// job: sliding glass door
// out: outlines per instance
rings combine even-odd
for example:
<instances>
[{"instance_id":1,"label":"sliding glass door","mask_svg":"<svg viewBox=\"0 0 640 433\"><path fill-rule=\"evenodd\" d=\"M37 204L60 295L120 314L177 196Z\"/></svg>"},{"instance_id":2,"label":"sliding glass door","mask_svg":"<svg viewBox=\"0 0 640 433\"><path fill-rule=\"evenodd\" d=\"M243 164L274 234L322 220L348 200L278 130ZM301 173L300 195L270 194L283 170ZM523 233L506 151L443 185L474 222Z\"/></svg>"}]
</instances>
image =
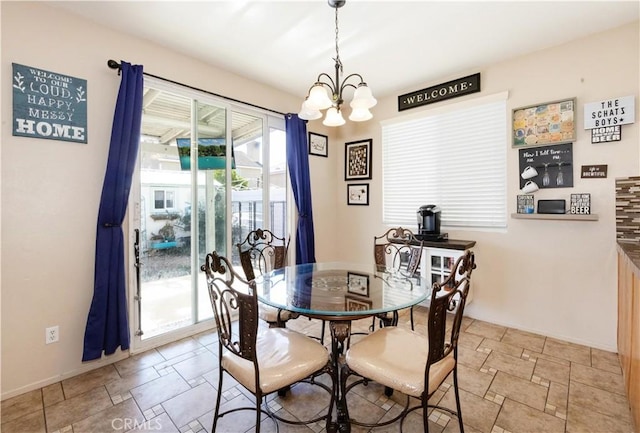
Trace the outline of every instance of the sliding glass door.
<instances>
[{"instance_id":1,"label":"sliding glass door","mask_svg":"<svg viewBox=\"0 0 640 433\"><path fill-rule=\"evenodd\" d=\"M131 325L134 331L133 346L137 350L193 333L211 325L205 322L212 317L205 279L199 268L208 252L215 250L237 262L235 245L250 229L275 227L282 234L287 234L286 191L284 119L235 105L203 93L158 81L145 79L145 86L139 165L131 195L130 211L131 253Z\"/></svg>"}]
</instances>

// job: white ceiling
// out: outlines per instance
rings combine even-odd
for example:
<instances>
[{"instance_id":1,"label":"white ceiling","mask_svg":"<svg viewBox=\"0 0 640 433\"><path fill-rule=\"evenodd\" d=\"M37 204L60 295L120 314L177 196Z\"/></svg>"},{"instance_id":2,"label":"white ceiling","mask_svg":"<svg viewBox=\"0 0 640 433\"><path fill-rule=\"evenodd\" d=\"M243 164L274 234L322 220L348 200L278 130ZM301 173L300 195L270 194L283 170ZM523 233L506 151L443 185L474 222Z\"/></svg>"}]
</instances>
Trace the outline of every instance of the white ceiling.
<instances>
[{"instance_id":1,"label":"white ceiling","mask_svg":"<svg viewBox=\"0 0 640 433\"><path fill-rule=\"evenodd\" d=\"M500 1L376 1L348 0L345 6L339 9L340 37L339 49L345 75L356 72L362 75L378 98L419 89L446 79L456 78L464 72L479 72L485 66L638 20L640 16L639 1ZM303 1L233 1L89 1L47 2L107 26L153 42L257 81L265 83L302 98L319 73L324 72L334 75L335 33L334 11L325 0ZM138 58L123 59L136 64Z\"/></svg>"}]
</instances>

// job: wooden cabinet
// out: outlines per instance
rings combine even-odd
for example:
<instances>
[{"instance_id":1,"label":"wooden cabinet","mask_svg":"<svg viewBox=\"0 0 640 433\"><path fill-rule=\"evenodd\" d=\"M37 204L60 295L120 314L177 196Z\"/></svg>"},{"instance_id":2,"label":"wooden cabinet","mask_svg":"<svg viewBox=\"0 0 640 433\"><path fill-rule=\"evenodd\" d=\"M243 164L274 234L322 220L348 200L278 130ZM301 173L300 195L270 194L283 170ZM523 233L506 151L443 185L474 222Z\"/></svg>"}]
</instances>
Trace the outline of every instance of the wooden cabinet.
<instances>
[{"instance_id":1,"label":"wooden cabinet","mask_svg":"<svg viewBox=\"0 0 640 433\"><path fill-rule=\"evenodd\" d=\"M618 245L618 353L623 372L626 389L636 430L640 431L640 270L637 265L637 251L633 253L634 261L629 255L629 246ZM640 250L640 246L635 246L636 250Z\"/></svg>"}]
</instances>

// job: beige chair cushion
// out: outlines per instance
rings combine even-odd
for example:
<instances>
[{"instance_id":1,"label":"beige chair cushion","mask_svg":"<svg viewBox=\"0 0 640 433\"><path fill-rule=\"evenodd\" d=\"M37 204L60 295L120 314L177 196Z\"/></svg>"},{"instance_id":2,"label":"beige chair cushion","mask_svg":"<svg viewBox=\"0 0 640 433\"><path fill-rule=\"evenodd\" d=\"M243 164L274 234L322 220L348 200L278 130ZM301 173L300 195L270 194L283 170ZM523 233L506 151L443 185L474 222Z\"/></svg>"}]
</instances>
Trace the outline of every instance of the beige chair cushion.
<instances>
[{"instance_id":1,"label":"beige chair cushion","mask_svg":"<svg viewBox=\"0 0 640 433\"><path fill-rule=\"evenodd\" d=\"M420 397L424 389L424 375L428 354L428 344L427 337L407 329L395 327L385 327L378 330L352 345L346 354L346 362L353 371L376 382L411 396ZM456 363L451 352L448 356L431 366L429 378L429 386L428 393L432 394L453 369Z\"/></svg>"},{"instance_id":2,"label":"beige chair cushion","mask_svg":"<svg viewBox=\"0 0 640 433\"><path fill-rule=\"evenodd\" d=\"M265 304L259 304L259 318L269 323L275 323L278 321L278 317L279 309ZM284 322L292 318L292 312L285 310L280 311L280 320Z\"/></svg>"},{"instance_id":3,"label":"beige chair cushion","mask_svg":"<svg viewBox=\"0 0 640 433\"><path fill-rule=\"evenodd\" d=\"M326 348L316 341L304 335L286 328L268 328L261 330L257 338L257 354L260 376L260 387L265 395L306 378L326 365L329 359L329 354ZM252 363L227 351L222 358L222 366L239 382L255 394L255 383L254 368Z\"/></svg>"}]
</instances>

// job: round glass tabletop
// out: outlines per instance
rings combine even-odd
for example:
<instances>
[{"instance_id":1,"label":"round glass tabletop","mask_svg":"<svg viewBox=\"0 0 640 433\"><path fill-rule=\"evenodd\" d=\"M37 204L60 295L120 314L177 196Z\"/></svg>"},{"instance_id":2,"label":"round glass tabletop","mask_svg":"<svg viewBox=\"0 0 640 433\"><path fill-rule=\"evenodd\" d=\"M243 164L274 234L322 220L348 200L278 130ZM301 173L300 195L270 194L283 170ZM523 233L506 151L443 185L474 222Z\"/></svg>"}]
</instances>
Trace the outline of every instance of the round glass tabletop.
<instances>
[{"instance_id":1,"label":"round glass tabletop","mask_svg":"<svg viewBox=\"0 0 640 433\"><path fill-rule=\"evenodd\" d=\"M388 312L410 307L427 299L430 285L426 279L417 277L409 277L399 271L383 268L378 270L377 266L339 262L331 262L290 266L273 271L256 278L257 295L260 301L271 306L315 317L359 317Z\"/></svg>"}]
</instances>

